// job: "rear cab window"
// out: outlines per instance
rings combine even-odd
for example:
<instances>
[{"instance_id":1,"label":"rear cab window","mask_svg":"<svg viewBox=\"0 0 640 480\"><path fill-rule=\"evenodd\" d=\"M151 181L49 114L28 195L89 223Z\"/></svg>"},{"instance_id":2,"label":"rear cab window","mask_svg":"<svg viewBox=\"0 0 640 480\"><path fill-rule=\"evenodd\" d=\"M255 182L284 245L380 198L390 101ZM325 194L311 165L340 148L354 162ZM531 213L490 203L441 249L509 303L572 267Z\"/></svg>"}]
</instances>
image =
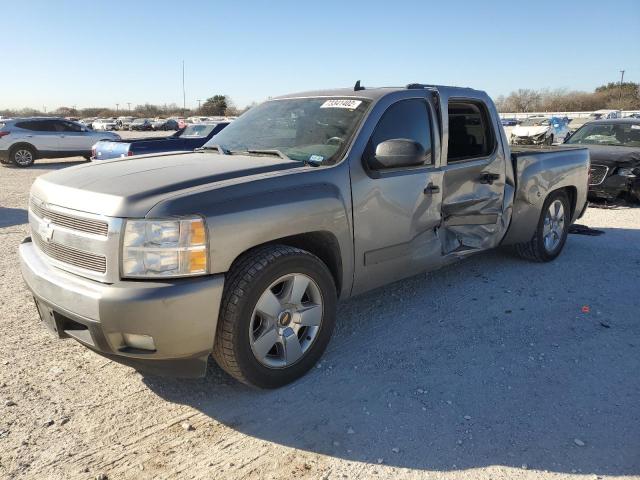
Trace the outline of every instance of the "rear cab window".
<instances>
[{"instance_id":1,"label":"rear cab window","mask_svg":"<svg viewBox=\"0 0 640 480\"><path fill-rule=\"evenodd\" d=\"M485 157L489 156L496 148L496 138L490 119L489 113L482 102L469 100L451 100L448 107L449 127L448 150L448 163L451 163Z\"/></svg>"}]
</instances>

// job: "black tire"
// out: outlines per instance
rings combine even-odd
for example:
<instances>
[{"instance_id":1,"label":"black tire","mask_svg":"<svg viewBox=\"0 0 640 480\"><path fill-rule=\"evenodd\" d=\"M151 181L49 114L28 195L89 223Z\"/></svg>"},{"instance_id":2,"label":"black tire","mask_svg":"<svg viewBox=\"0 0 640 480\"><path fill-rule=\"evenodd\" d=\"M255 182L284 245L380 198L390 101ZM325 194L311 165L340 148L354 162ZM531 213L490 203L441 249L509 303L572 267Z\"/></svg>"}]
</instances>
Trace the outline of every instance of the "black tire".
<instances>
[{"instance_id":1,"label":"black tire","mask_svg":"<svg viewBox=\"0 0 640 480\"><path fill-rule=\"evenodd\" d=\"M10 161L15 165L20 168L27 168L32 166L37 157L37 151L32 146L28 145L19 145L12 148L10 152L9 157ZM26 153L30 156L25 156Z\"/></svg>"},{"instance_id":2,"label":"black tire","mask_svg":"<svg viewBox=\"0 0 640 480\"><path fill-rule=\"evenodd\" d=\"M544 202L536 230L530 241L515 245L515 250L519 256L528 260L538 262L548 262L554 260L562 251L567 239L571 213L569 200L566 192L561 190L551 193ZM550 251L545 246L543 231L544 231L545 217L552 203L557 200L562 203L564 214L564 224L558 245Z\"/></svg>"},{"instance_id":3,"label":"black tire","mask_svg":"<svg viewBox=\"0 0 640 480\"><path fill-rule=\"evenodd\" d=\"M326 265L318 258L307 251L284 245L272 245L258 248L246 254L237 261L228 274L223 296L213 352L213 357L222 369L241 382L251 386L262 388L277 388L298 379L314 366L323 353L331 337L335 324L337 298L336 287L332 276ZM252 351L249 338L250 326L254 309L261 296L273 282L286 274L301 273L311 278L319 288L322 297L323 311L320 327L312 343L300 359L291 365L280 368L269 368L258 361Z\"/></svg>"}]
</instances>

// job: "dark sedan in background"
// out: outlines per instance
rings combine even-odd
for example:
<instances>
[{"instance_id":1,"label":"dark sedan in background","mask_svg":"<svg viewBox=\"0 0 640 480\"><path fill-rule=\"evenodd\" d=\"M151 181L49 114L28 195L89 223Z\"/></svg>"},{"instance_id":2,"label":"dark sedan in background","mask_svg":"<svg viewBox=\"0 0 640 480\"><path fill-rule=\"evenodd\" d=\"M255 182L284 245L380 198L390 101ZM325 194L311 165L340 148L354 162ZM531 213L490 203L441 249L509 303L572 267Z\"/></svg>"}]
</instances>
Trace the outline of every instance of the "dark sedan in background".
<instances>
[{"instance_id":1,"label":"dark sedan in background","mask_svg":"<svg viewBox=\"0 0 640 480\"><path fill-rule=\"evenodd\" d=\"M586 146L590 150L591 166L589 193L589 198L596 199L614 200L620 198L640 202L640 119L630 118L623 119L599 120L585 124L566 140L567 144Z\"/></svg>"},{"instance_id":2,"label":"dark sedan in background","mask_svg":"<svg viewBox=\"0 0 640 480\"><path fill-rule=\"evenodd\" d=\"M203 146L206 142L228 125L230 122L221 122L206 124L192 124L168 137L150 138L116 141L100 141L93 146L91 160L103 160L128 157L138 155L179 151L192 151Z\"/></svg>"}]
</instances>

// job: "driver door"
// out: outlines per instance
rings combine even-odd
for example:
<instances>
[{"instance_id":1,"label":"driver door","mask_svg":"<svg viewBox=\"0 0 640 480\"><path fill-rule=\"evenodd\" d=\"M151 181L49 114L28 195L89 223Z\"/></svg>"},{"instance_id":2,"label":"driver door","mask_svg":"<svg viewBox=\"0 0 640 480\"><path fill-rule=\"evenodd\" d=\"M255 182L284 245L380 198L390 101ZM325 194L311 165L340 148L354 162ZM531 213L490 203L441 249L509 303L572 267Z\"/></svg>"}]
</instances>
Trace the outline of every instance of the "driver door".
<instances>
[{"instance_id":1,"label":"driver door","mask_svg":"<svg viewBox=\"0 0 640 480\"><path fill-rule=\"evenodd\" d=\"M440 210L442 198L442 174L435 165L440 156L433 154L440 149L434 145L434 139L438 138L437 127L433 121L433 109L426 97L402 99L388 106L375 127L364 151L361 171L358 165L352 165L352 182L355 266L353 295L402 278L410 276L440 263L442 258L440 243L436 229L440 223ZM421 165L397 168L373 168L367 157L373 154L380 143L392 139L408 139L420 144L425 150L424 161Z\"/></svg>"}]
</instances>

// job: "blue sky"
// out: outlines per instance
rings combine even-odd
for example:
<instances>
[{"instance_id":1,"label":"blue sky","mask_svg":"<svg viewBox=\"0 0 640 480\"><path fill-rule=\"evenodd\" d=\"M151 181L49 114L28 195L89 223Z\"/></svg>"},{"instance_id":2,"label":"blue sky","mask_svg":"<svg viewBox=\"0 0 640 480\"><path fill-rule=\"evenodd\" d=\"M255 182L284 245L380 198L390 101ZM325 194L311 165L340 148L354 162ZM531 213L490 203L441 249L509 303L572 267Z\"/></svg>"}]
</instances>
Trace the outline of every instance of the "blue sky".
<instances>
[{"instance_id":1,"label":"blue sky","mask_svg":"<svg viewBox=\"0 0 640 480\"><path fill-rule=\"evenodd\" d=\"M351 85L360 78L364 85L403 85L414 81L476 87L496 96L518 88L561 88L591 90L598 85L619 79L619 69L626 69L625 79L640 82L640 0L474 1L268 1L77 1L23 0L3 2L0 60L0 108L73 106L109 106L144 103L182 103L181 62L186 64L187 107L197 106L197 100L219 93L230 95L238 106L288 92Z\"/></svg>"}]
</instances>

